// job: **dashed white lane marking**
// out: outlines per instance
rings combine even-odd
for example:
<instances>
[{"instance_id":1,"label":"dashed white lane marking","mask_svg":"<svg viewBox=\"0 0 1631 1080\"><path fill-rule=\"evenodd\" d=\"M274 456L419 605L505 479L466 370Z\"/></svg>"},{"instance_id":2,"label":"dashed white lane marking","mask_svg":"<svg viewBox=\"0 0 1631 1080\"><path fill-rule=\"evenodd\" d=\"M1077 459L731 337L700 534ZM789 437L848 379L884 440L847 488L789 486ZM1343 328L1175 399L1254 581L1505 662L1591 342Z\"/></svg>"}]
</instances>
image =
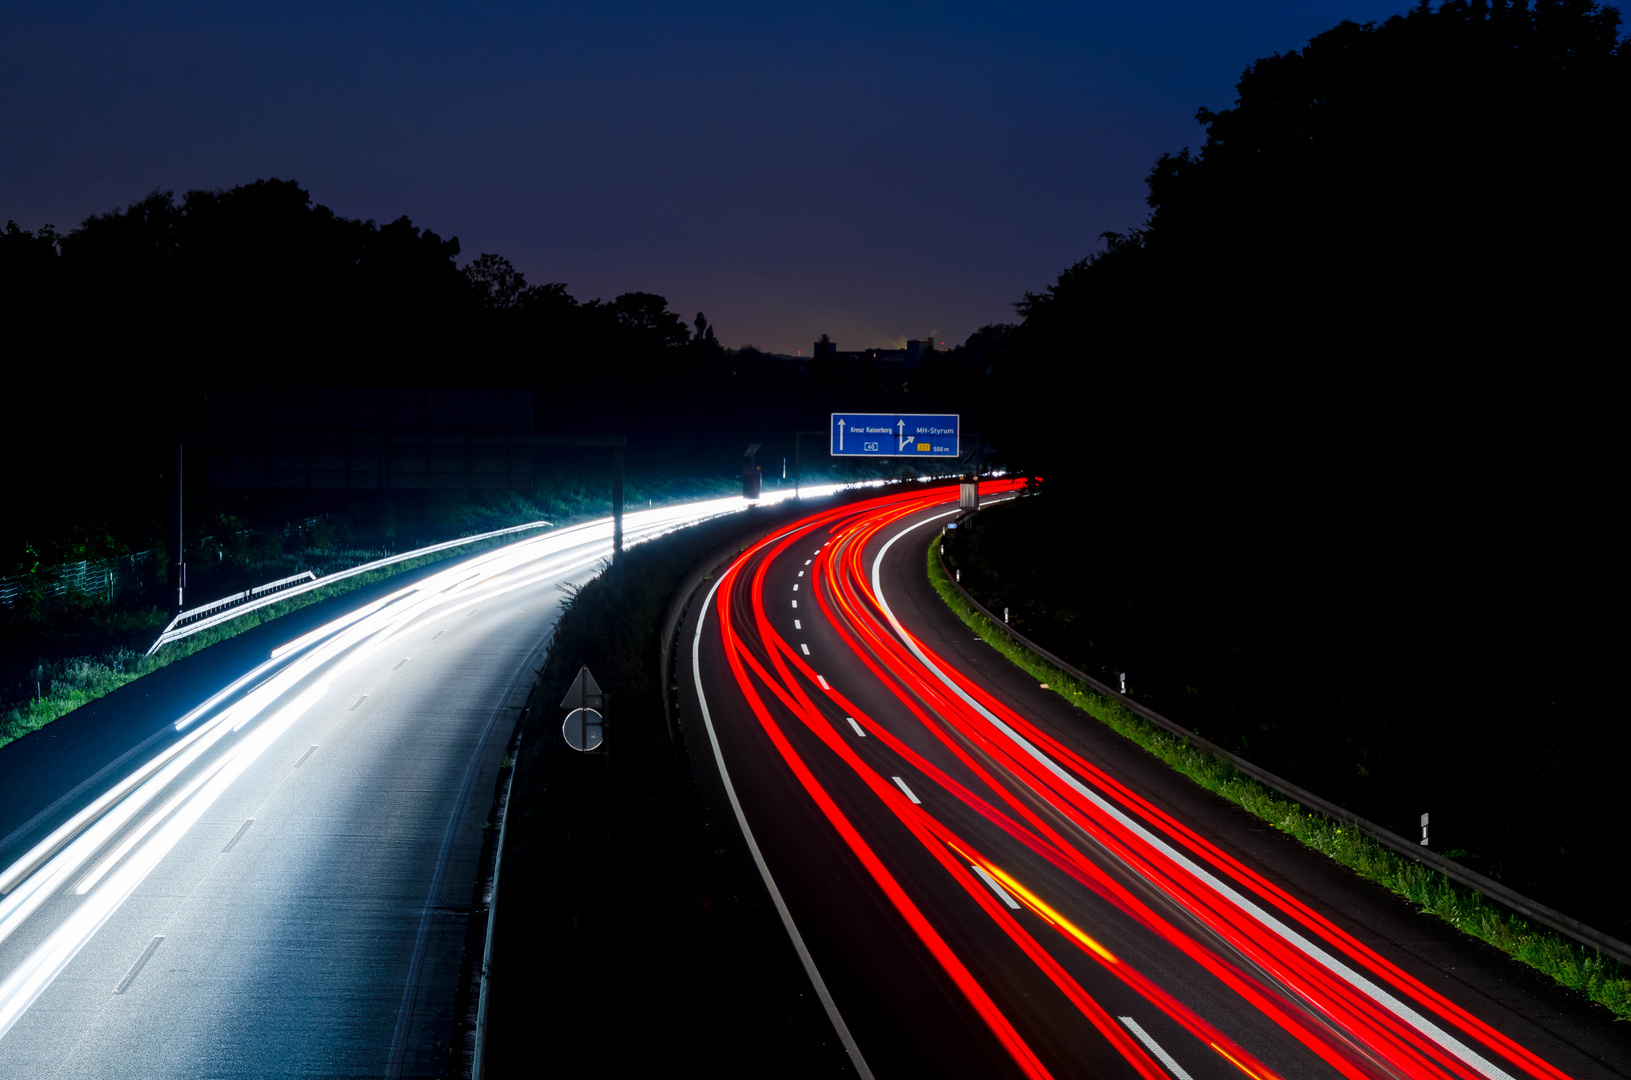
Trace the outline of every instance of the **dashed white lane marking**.
<instances>
[{"instance_id":1,"label":"dashed white lane marking","mask_svg":"<svg viewBox=\"0 0 1631 1080\"><path fill-rule=\"evenodd\" d=\"M846 719L852 727L858 736L863 738L867 735L864 730L853 717L846 717Z\"/></svg>"},{"instance_id":2,"label":"dashed white lane marking","mask_svg":"<svg viewBox=\"0 0 1631 1080\"><path fill-rule=\"evenodd\" d=\"M113 993L120 995L125 993L165 939L163 935L156 935L149 943L135 962L116 986Z\"/></svg>"},{"instance_id":3,"label":"dashed white lane marking","mask_svg":"<svg viewBox=\"0 0 1631 1080\"><path fill-rule=\"evenodd\" d=\"M346 711L354 711L367 699L368 695L364 694L357 699L357 701Z\"/></svg>"},{"instance_id":4,"label":"dashed white lane marking","mask_svg":"<svg viewBox=\"0 0 1631 1080\"><path fill-rule=\"evenodd\" d=\"M223 848L222 853L230 852L232 849L250 829L254 822L255 818L248 818Z\"/></svg>"},{"instance_id":5,"label":"dashed white lane marking","mask_svg":"<svg viewBox=\"0 0 1631 1080\"><path fill-rule=\"evenodd\" d=\"M1179 1080L1192 1080L1188 1073L1132 1018L1124 1016L1118 1018Z\"/></svg>"},{"instance_id":6,"label":"dashed white lane marking","mask_svg":"<svg viewBox=\"0 0 1631 1080\"><path fill-rule=\"evenodd\" d=\"M802 629L800 620L794 619L794 625L795 629Z\"/></svg>"},{"instance_id":7,"label":"dashed white lane marking","mask_svg":"<svg viewBox=\"0 0 1631 1080\"><path fill-rule=\"evenodd\" d=\"M801 569L798 573L797 577L798 576L800 577L804 576L805 571Z\"/></svg>"},{"instance_id":8,"label":"dashed white lane marking","mask_svg":"<svg viewBox=\"0 0 1631 1080\"><path fill-rule=\"evenodd\" d=\"M980 866L971 864L971 868L994 893L1011 909L1016 910L1020 909L1020 904L986 871Z\"/></svg>"},{"instance_id":9,"label":"dashed white lane marking","mask_svg":"<svg viewBox=\"0 0 1631 1080\"><path fill-rule=\"evenodd\" d=\"M824 677L818 674L817 677L818 682L823 690L830 690L830 687Z\"/></svg>"},{"instance_id":10,"label":"dashed white lane marking","mask_svg":"<svg viewBox=\"0 0 1631 1080\"><path fill-rule=\"evenodd\" d=\"M916 796L902 779L898 775L890 778L910 800L914 804L921 804L921 800Z\"/></svg>"},{"instance_id":11,"label":"dashed white lane marking","mask_svg":"<svg viewBox=\"0 0 1631 1080\"><path fill-rule=\"evenodd\" d=\"M446 632L444 628L443 630L438 630L436 634L432 638L433 641L443 635Z\"/></svg>"},{"instance_id":12,"label":"dashed white lane marking","mask_svg":"<svg viewBox=\"0 0 1631 1080\"><path fill-rule=\"evenodd\" d=\"M812 560L808 559L807 558L805 565L807 566L811 564Z\"/></svg>"},{"instance_id":13,"label":"dashed white lane marking","mask_svg":"<svg viewBox=\"0 0 1631 1080\"><path fill-rule=\"evenodd\" d=\"M796 591L798 590L799 586L796 582L793 586L793 590Z\"/></svg>"},{"instance_id":14,"label":"dashed white lane marking","mask_svg":"<svg viewBox=\"0 0 1631 1080\"><path fill-rule=\"evenodd\" d=\"M404 658L394 666L392 670L398 670L408 662L408 658Z\"/></svg>"},{"instance_id":15,"label":"dashed white lane marking","mask_svg":"<svg viewBox=\"0 0 1631 1080\"><path fill-rule=\"evenodd\" d=\"M797 609L798 605L798 601L796 599L791 602L794 609Z\"/></svg>"},{"instance_id":16,"label":"dashed white lane marking","mask_svg":"<svg viewBox=\"0 0 1631 1080\"><path fill-rule=\"evenodd\" d=\"M294 768L299 768L318 748L317 744L312 744L301 756L295 763Z\"/></svg>"},{"instance_id":17,"label":"dashed white lane marking","mask_svg":"<svg viewBox=\"0 0 1631 1080\"><path fill-rule=\"evenodd\" d=\"M807 645L808 644L800 643L800 647L804 655L810 655L810 651Z\"/></svg>"}]
</instances>

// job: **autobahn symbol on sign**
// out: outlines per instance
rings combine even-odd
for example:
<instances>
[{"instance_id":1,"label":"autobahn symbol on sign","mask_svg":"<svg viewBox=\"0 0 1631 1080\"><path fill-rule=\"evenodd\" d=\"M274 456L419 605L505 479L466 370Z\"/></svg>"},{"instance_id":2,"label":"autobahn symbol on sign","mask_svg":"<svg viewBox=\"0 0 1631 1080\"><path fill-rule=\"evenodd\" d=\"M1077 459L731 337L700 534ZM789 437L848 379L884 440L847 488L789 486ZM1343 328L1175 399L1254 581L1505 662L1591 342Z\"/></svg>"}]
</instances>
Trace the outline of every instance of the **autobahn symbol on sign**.
<instances>
[{"instance_id":1,"label":"autobahn symbol on sign","mask_svg":"<svg viewBox=\"0 0 1631 1080\"><path fill-rule=\"evenodd\" d=\"M836 456L890 457L958 457L960 453L959 414L885 414L836 412L831 415L831 455Z\"/></svg>"}]
</instances>

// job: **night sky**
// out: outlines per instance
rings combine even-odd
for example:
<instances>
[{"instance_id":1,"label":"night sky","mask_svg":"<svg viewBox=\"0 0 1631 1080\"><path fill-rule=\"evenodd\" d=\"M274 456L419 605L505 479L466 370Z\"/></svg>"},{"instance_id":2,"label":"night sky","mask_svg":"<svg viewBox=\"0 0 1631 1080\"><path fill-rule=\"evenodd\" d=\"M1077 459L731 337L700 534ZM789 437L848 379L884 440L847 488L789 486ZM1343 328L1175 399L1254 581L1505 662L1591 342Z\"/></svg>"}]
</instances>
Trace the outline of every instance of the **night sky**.
<instances>
[{"instance_id":1,"label":"night sky","mask_svg":"<svg viewBox=\"0 0 1631 1080\"><path fill-rule=\"evenodd\" d=\"M1379 20L1401 9L1400 0L1311 0L1305 3L885 3L301 4L86 4L9 0L0 11L0 220L61 229L161 188L225 187L263 177L297 178L316 200L347 216L412 219L462 243L463 259L498 251L536 282L563 281L580 301L635 290L661 293L685 316L704 309L725 343L793 353L825 330L847 349L929 335L955 344L985 322L1013 320L1012 302L1095 248L1098 233L1140 223L1144 176L1159 152L1200 144L1196 107L1227 108L1242 68L1257 57L1292 49L1343 19Z\"/></svg>"}]
</instances>

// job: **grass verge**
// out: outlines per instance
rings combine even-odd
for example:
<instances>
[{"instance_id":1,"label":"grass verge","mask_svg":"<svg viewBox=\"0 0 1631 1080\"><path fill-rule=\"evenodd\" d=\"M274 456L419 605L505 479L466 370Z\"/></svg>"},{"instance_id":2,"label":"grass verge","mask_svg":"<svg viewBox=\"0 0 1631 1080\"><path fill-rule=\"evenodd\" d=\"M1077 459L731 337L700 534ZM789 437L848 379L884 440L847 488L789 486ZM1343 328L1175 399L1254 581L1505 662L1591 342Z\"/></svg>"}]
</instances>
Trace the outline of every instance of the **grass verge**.
<instances>
[{"instance_id":1,"label":"grass verge","mask_svg":"<svg viewBox=\"0 0 1631 1080\"><path fill-rule=\"evenodd\" d=\"M464 557L515 540L511 537L499 537L469 545L451 554L443 550L343 580L242 615L237 618L167 645L150 657L121 646L96 655L75 657L36 665L29 676L40 688L37 696L0 712L0 747L37 730L79 708L176 661L294 611L441 560ZM160 614L154 634L168 622L168 616Z\"/></svg>"},{"instance_id":2,"label":"grass verge","mask_svg":"<svg viewBox=\"0 0 1631 1080\"><path fill-rule=\"evenodd\" d=\"M1156 726L1055 667L1011 638L1000 626L973 608L949 581L937 557L938 536L928 545L926 563L932 585L951 610L989 645L1060 696L1204 788L1236 804L1267 823L1464 932L1486 942L1610 1010L1621 1019L1631 1019L1631 974L1617 961L1534 925L1426 866L1403 857L1351 828L1308 810L1236 770L1233 765Z\"/></svg>"}]
</instances>

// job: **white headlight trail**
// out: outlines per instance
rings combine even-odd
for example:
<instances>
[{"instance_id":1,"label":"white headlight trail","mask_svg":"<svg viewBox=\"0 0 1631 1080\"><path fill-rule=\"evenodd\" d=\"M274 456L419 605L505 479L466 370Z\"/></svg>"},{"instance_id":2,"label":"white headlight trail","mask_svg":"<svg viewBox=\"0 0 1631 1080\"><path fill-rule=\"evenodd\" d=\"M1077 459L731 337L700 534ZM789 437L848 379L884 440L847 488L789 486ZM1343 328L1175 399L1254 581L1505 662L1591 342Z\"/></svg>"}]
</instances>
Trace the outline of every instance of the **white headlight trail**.
<instances>
[{"instance_id":1,"label":"white headlight trail","mask_svg":"<svg viewBox=\"0 0 1631 1080\"><path fill-rule=\"evenodd\" d=\"M224 714L209 725L200 729L164 767L153 774L137 789L60 852L39 872L30 876L23 885L0 902L0 941L4 941L42 904L58 891L109 840L149 803L172 783L204 753L232 731L225 723L231 714Z\"/></svg>"},{"instance_id":2,"label":"white headlight trail","mask_svg":"<svg viewBox=\"0 0 1631 1080\"><path fill-rule=\"evenodd\" d=\"M234 780L329 689L326 683L319 683L272 716L234 749L229 760L130 860L123 865L29 956L0 986L0 1039L132 892Z\"/></svg>"},{"instance_id":3,"label":"white headlight trail","mask_svg":"<svg viewBox=\"0 0 1631 1080\"><path fill-rule=\"evenodd\" d=\"M151 830L168 817L196 790L230 761L230 757L223 756L192 779L158 811L150 815L89 873L80 882L74 890L77 895L84 895L114 866L118 864Z\"/></svg>"},{"instance_id":4,"label":"white headlight trail","mask_svg":"<svg viewBox=\"0 0 1631 1080\"><path fill-rule=\"evenodd\" d=\"M611 554L613 521L604 518L530 537L468 558L353 610L274 649L268 659L213 694L174 723L175 732L194 729L132 771L0 873L0 941L4 941L171 787L184 779L186 784L140 821L80 880L74 894L86 898L27 960L0 983L0 1038L229 785L325 693L332 680L401 636L514 591L590 568ZM706 519L744 510L751 502L736 496L625 514L624 542L630 546ZM184 775L240 731L245 733L189 778ZM313 677L321 680L261 721L262 716ZM833 485L803 489L810 498L840 490ZM793 493L768 493L763 502L777 502Z\"/></svg>"}]
</instances>

